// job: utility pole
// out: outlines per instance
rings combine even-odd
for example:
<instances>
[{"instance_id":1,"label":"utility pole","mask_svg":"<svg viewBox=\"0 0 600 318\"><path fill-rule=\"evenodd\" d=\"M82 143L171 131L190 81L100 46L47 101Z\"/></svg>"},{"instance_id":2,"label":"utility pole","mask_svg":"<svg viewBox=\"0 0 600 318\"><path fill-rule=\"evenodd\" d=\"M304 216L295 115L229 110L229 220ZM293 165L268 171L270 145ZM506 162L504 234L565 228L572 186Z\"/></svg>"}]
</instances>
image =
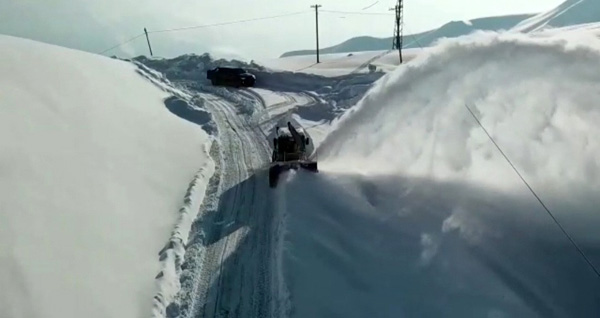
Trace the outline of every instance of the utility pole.
<instances>
[{"instance_id":1,"label":"utility pole","mask_svg":"<svg viewBox=\"0 0 600 318\"><path fill-rule=\"evenodd\" d=\"M315 4L310 7L315 9L316 28L316 53L317 63L320 63L319 52L319 38L318 19L318 8L322 7L322 5Z\"/></svg>"},{"instance_id":2,"label":"utility pole","mask_svg":"<svg viewBox=\"0 0 600 318\"><path fill-rule=\"evenodd\" d=\"M152 55L153 57L153 54L149 38L148 33L145 27L144 30L146 36L149 49L151 57Z\"/></svg>"},{"instance_id":3,"label":"utility pole","mask_svg":"<svg viewBox=\"0 0 600 318\"><path fill-rule=\"evenodd\" d=\"M390 9L390 11L395 10L395 17L394 32L392 49L398 49L399 54L400 64L404 63L403 62L402 54L403 38L403 0L399 0L395 7Z\"/></svg>"}]
</instances>

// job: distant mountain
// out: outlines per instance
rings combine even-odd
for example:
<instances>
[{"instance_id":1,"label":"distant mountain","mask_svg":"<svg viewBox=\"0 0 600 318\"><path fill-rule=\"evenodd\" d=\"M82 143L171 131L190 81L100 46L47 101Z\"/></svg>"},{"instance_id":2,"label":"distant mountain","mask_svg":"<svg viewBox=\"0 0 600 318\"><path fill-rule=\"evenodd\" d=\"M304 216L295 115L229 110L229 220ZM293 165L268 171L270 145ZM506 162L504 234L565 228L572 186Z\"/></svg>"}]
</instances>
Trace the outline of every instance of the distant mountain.
<instances>
[{"instance_id":1,"label":"distant mountain","mask_svg":"<svg viewBox=\"0 0 600 318\"><path fill-rule=\"evenodd\" d=\"M520 15L513 15L494 17L481 18L468 21L455 21L447 23L439 28L425 32L404 36L404 48L415 48L421 46L427 46L442 37L455 37L468 34L477 30L506 30L511 28L523 20L533 17L533 14L522 14ZM320 53L324 54L353 52L364 51L375 51L391 49L392 45L392 37L382 38L363 36L350 39L338 45L321 49ZM303 50L288 52L284 53L281 57L316 54L313 48L312 50Z\"/></svg>"}]
</instances>

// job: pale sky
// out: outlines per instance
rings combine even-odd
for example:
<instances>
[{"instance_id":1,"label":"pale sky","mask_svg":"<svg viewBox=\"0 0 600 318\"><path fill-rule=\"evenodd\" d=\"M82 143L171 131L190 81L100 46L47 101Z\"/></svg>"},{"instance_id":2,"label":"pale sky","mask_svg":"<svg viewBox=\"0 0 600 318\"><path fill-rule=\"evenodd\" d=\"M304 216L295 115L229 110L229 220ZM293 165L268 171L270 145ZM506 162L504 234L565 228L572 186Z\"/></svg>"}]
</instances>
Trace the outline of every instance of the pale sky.
<instances>
[{"instance_id":1,"label":"pale sky","mask_svg":"<svg viewBox=\"0 0 600 318\"><path fill-rule=\"evenodd\" d=\"M223 26L195 29L176 32L156 33L150 35L155 55L167 57L190 53L200 54L207 52L229 57L238 55L250 59L263 59L277 57L286 51L315 48L315 15L310 6L316 2L322 5L319 22L321 48L334 45L353 37L365 35L381 37L391 36L393 31L393 13L387 10L396 4L394 0L234 0L15 0L0 0L0 33L28 38L93 52L99 52L143 32L144 26L150 31L265 17L304 11L298 15ZM522 13L534 13L549 10L563 2L563 0L405 0L405 33L419 32L434 28L453 20L465 20L483 17ZM107 53L122 56L149 55L145 39L141 37L130 43ZM366 13L389 13L390 15L357 15L328 13L324 10L343 11L358 11Z\"/></svg>"}]
</instances>

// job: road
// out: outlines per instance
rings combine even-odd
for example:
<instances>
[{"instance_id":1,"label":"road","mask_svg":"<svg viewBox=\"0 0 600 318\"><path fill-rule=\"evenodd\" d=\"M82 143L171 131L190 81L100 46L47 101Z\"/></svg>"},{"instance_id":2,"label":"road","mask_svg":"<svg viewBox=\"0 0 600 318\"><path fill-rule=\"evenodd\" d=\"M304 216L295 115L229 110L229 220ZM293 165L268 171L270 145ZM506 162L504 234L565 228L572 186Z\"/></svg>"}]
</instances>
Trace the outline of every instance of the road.
<instances>
[{"instance_id":1,"label":"road","mask_svg":"<svg viewBox=\"0 0 600 318\"><path fill-rule=\"evenodd\" d=\"M271 151L266 136L249 112L241 107L241 103L228 100L223 92L216 94L187 89L188 93L194 96L193 102L211 113L218 130L218 138L210 154L217 163L217 173L213 177L204 203L192 229L181 276L182 286L180 301L176 309L174 305L167 311L169 317L279 317L286 309L285 285L281 278L281 258L279 253L283 238L281 216L277 214L277 191L268 187L268 165ZM257 93L247 92L235 97L253 99L260 112L265 112L268 106ZM287 105L293 104L294 97L285 97L290 101Z\"/></svg>"},{"instance_id":2,"label":"road","mask_svg":"<svg viewBox=\"0 0 600 318\"><path fill-rule=\"evenodd\" d=\"M167 289L175 290L176 296L166 299L159 293L155 299L165 305L167 318L229 317L287 317L290 311L288 289L283 278L283 214L286 210L285 187L268 188L268 166L271 151L268 137L278 123L293 112L310 122L333 119L340 111L356 102L381 74L351 74L345 77L331 78L299 73L256 71L262 82L258 87L237 89L213 86L201 80L204 76L202 69L190 69L179 63L203 65L203 57L188 57L181 60L159 60L145 61L149 66L138 63L140 74L165 91L177 97L164 103L175 116L199 125L216 139L209 153L215 162L215 173L210 180L203 202L193 223L185 247L178 248L177 242L168 246L177 253L173 264L176 277Z\"/></svg>"}]
</instances>

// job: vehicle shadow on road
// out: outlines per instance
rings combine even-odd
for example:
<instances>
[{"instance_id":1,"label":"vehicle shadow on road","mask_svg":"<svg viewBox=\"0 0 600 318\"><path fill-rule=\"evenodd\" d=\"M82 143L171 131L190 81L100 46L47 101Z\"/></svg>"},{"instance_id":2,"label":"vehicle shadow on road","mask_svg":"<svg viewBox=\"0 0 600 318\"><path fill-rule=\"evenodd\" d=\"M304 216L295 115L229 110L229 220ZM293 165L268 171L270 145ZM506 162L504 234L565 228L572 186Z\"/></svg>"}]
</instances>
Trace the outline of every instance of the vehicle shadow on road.
<instances>
[{"instance_id":1,"label":"vehicle shadow on road","mask_svg":"<svg viewBox=\"0 0 600 318\"><path fill-rule=\"evenodd\" d=\"M205 304L198 304L195 315L202 317L213 317L235 312L235 316L252 317L268 316L267 299L270 278L269 273L271 247L271 226L273 219L269 193L273 190L268 187L268 171L260 170L246 179L224 191L218 199L218 203L204 211L202 217L195 221L192 227L192 232L197 233L187 245L201 244L207 253L202 266L211 266L208 290ZM207 282L207 276L202 279Z\"/></svg>"},{"instance_id":2,"label":"vehicle shadow on road","mask_svg":"<svg viewBox=\"0 0 600 318\"><path fill-rule=\"evenodd\" d=\"M203 217L199 220L201 231L204 233L203 246L209 246L227 237L241 228L249 226L253 224L254 213L258 213L261 211L255 211L260 205L265 206L264 202L257 202L257 197L262 197L256 193L260 187L264 192L268 182L267 173L259 172L252 175L246 179L224 191L221 195L217 206L205 211Z\"/></svg>"}]
</instances>

